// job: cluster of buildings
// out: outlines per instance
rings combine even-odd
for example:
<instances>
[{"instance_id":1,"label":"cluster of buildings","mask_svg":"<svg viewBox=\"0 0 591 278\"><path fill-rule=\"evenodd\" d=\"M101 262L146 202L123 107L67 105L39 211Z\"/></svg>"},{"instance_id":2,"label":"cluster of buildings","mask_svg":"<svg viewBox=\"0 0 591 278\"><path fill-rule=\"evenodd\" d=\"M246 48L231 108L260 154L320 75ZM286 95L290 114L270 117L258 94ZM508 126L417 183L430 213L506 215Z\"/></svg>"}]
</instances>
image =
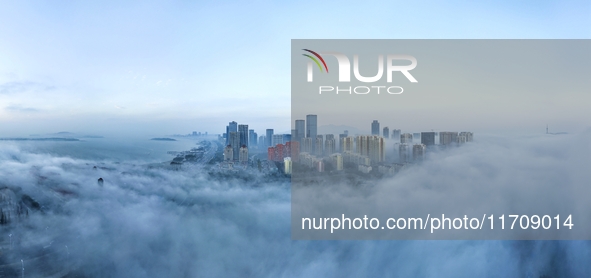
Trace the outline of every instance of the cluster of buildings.
<instances>
[{"instance_id":1,"label":"cluster of buildings","mask_svg":"<svg viewBox=\"0 0 591 278\"><path fill-rule=\"evenodd\" d=\"M473 141L473 134L469 132L436 132L404 133L399 129L390 130L387 126L380 130L380 121L374 120L371 124L371 135L360 135L350 136L346 130L336 138L334 134L319 135L317 129L317 115L307 115L305 120L295 120L295 127L292 131L292 137L296 143L300 141L300 152L299 159L302 164L321 172L325 170L325 162L333 165L335 170L343 170L345 164L355 165L358 170L364 173L368 173L375 169L379 172L385 174L396 172L407 163L417 162L424 159L429 148L454 146ZM392 157L387 159L387 144L393 144ZM439 143L435 143L438 137Z\"/></svg>"},{"instance_id":2,"label":"cluster of buildings","mask_svg":"<svg viewBox=\"0 0 591 278\"><path fill-rule=\"evenodd\" d=\"M260 136L245 124L239 124L233 121L229 123L221 139L225 141L226 145L224 149L224 161L231 162L247 163L249 159L249 149L267 150L267 161L282 165L285 173L291 174L295 162L320 172L324 172L328 165L332 169L339 171L343 170L347 167L354 167L363 173L368 173L375 171L385 174L394 173L402 168L405 164L420 161L424 159L428 150L435 147L443 147L459 145L473 141L473 134L469 132L436 132L404 133L399 129L390 130L387 126L380 130L380 123L375 119L371 124L371 135L357 135L351 136L346 130L341 134L318 134L318 115L307 115L305 119L295 120L295 129L291 129L291 134L274 134L273 129L267 129L264 135ZM387 145L394 146L389 153Z\"/></svg>"},{"instance_id":3,"label":"cluster of buildings","mask_svg":"<svg viewBox=\"0 0 591 278\"><path fill-rule=\"evenodd\" d=\"M232 162L247 163L249 158L249 150L258 149L262 150L268 147L280 145L291 142L291 134L274 134L274 129L266 129L265 134L260 136L253 129L249 129L248 124L239 124L233 120L226 127L226 132L219 138L225 143L224 154L224 162Z\"/></svg>"}]
</instances>

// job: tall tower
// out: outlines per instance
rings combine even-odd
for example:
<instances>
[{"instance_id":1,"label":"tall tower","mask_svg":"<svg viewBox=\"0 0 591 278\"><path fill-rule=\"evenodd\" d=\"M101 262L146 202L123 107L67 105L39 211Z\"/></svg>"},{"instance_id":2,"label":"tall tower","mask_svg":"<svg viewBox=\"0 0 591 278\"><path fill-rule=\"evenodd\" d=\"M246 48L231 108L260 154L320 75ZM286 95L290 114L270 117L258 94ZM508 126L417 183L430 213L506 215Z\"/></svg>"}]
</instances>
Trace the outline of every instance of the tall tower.
<instances>
[{"instance_id":1,"label":"tall tower","mask_svg":"<svg viewBox=\"0 0 591 278\"><path fill-rule=\"evenodd\" d=\"M412 143L413 138L412 134L408 133L404 133L400 135L400 143L404 144L408 144Z\"/></svg>"},{"instance_id":2,"label":"tall tower","mask_svg":"<svg viewBox=\"0 0 591 278\"><path fill-rule=\"evenodd\" d=\"M315 148L314 154L320 157L324 156L323 155L324 144L323 141L323 135L317 135L314 146Z\"/></svg>"},{"instance_id":3,"label":"tall tower","mask_svg":"<svg viewBox=\"0 0 591 278\"><path fill-rule=\"evenodd\" d=\"M268 147L272 146L272 141L274 130L272 129L266 129L266 134L265 138L266 142L266 146Z\"/></svg>"},{"instance_id":4,"label":"tall tower","mask_svg":"<svg viewBox=\"0 0 591 278\"><path fill-rule=\"evenodd\" d=\"M395 140L400 140L401 130L399 129L393 129L392 132L392 136L391 138Z\"/></svg>"},{"instance_id":5,"label":"tall tower","mask_svg":"<svg viewBox=\"0 0 591 278\"><path fill-rule=\"evenodd\" d=\"M390 136L389 128L388 127L384 127L383 129L383 133L382 133L384 138L388 139Z\"/></svg>"},{"instance_id":6,"label":"tall tower","mask_svg":"<svg viewBox=\"0 0 591 278\"><path fill-rule=\"evenodd\" d=\"M236 132L238 131L237 126L238 126L237 122L233 121L231 122L229 122L229 124L226 128L226 145L230 144L230 132Z\"/></svg>"},{"instance_id":7,"label":"tall tower","mask_svg":"<svg viewBox=\"0 0 591 278\"><path fill-rule=\"evenodd\" d=\"M239 138L240 142L240 146L244 145L247 146L249 145L249 139L248 135L249 135L248 129L248 125L247 125L241 124L243 125L238 125Z\"/></svg>"},{"instance_id":8,"label":"tall tower","mask_svg":"<svg viewBox=\"0 0 591 278\"><path fill-rule=\"evenodd\" d=\"M380 135L380 125L378 121L374 119L371 125L371 134L374 135Z\"/></svg>"},{"instance_id":9,"label":"tall tower","mask_svg":"<svg viewBox=\"0 0 591 278\"><path fill-rule=\"evenodd\" d=\"M249 138L247 147L251 148L252 147L256 147L257 145L257 133L253 131L255 130L250 129L249 132Z\"/></svg>"},{"instance_id":10,"label":"tall tower","mask_svg":"<svg viewBox=\"0 0 591 278\"><path fill-rule=\"evenodd\" d=\"M238 158L239 150L241 146L240 143L240 137L238 132L230 132L229 135L230 144L228 144L232 147L233 151L233 156L234 160Z\"/></svg>"},{"instance_id":11,"label":"tall tower","mask_svg":"<svg viewBox=\"0 0 591 278\"><path fill-rule=\"evenodd\" d=\"M242 145L242 146L239 150L239 159L238 159L240 163L246 164L248 161L248 149L246 145Z\"/></svg>"},{"instance_id":12,"label":"tall tower","mask_svg":"<svg viewBox=\"0 0 591 278\"><path fill-rule=\"evenodd\" d=\"M435 132L421 132L421 144L423 144L426 146L434 146L435 144Z\"/></svg>"},{"instance_id":13,"label":"tall tower","mask_svg":"<svg viewBox=\"0 0 591 278\"><path fill-rule=\"evenodd\" d=\"M308 138L312 138L312 140L315 140L317 136L317 115L307 115L306 118L306 137ZM315 150L315 144L312 144L312 152L316 151Z\"/></svg>"},{"instance_id":14,"label":"tall tower","mask_svg":"<svg viewBox=\"0 0 591 278\"><path fill-rule=\"evenodd\" d=\"M305 121L306 120L296 120L295 123L295 132L294 136L293 141L300 142L302 138L306 137L305 132L306 132Z\"/></svg>"}]
</instances>

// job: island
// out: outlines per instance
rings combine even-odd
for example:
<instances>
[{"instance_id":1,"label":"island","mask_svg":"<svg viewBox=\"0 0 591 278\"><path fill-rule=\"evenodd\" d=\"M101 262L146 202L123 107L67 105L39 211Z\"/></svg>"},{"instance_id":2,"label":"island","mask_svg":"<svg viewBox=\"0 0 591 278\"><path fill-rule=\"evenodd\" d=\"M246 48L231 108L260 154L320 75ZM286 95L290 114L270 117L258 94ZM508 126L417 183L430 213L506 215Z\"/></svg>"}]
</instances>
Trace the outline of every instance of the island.
<instances>
[{"instance_id":1,"label":"island","mask_svg":"<svg viewBox=\"0 0 591 278\"><path fill-rule=\"evenodd\" d=\"M164 141L177 141L176 139L170 138L153 138L149 140Z\"/></svg>"}]
</instances>

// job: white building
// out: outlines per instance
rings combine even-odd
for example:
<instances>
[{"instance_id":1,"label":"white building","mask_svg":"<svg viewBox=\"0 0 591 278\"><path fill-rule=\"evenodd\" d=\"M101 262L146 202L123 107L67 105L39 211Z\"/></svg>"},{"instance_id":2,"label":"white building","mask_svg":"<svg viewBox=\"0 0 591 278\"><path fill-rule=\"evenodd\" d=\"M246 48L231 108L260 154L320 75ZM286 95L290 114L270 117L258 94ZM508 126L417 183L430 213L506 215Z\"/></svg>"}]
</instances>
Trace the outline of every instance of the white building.
<instances>
[{"instance_id":1,"label":"white building","mask_svg":"<svg viewBox=\"0 0 591 278\"><path fill-rule=\"evenodd\" d=\"M231 145L229 145L224 148L224 161L232 161L233 159L233 149Z\"/></svg>"},{"instance_id":2,"label":"white building","mask_svg":"<svg viewBox=\"0 0 591 278\"><path fill-rule=\"evenodd\" d=\"M413 159L416 160L423 160L425 156L426 149L426 145L422 144L415 144L414 143L412 152L413 156Z\"/></svg>"},{"instance_id":3,"label":"white building","mask_svg":"<svg viewBox=\"0 0 591 278\"><path fill-rule=\"evenodd\" d=\"M336 153L331 155L331 160L337 171L339 171L343 170L344 165L343 162L343 157L340 153Z\"/></svg>"},{"instance_id":4,"label":"white building","mask_svg":"<svg viewBox=\"0 0 591 278\"><path fill-rule=\"evenodd\" d=\"M290 157L285 157L284 160L284 170L285 174L292 174L292 162Z\"/></svg>"},{"instance_id":5,"label":"white building","mask_svg":"<svg viewBox=\"0 0 591 278\"><path fill-rule=\"evenodd\" d=\"M239 153L239 162L243 163L247 163L248 161L248 149L245 144L240 148Z\"/></svg>"}]
</instances>

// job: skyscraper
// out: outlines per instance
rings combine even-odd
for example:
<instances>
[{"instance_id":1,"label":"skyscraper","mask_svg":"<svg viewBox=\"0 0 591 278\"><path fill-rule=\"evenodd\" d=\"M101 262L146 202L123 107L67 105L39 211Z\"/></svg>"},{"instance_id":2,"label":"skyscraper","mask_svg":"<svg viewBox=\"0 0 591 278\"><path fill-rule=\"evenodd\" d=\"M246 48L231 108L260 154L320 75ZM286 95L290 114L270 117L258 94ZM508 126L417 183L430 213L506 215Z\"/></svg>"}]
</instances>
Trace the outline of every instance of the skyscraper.
<instances>
[{"instance_id":1,"label":"skyscraper","mask_svg":"<svg viewBox=\"0 0 591 278\"><path fill-rule=\"evenodd\" d=\"M251 129L250 131L249 129L249 138L248 143L249 143L248 147L251 148L256 147L257 145L257 138L258 134Z\"/></svg>"},{"instance_id":2,"label":"skyscraper","mask_svg":"<svg viewBox=\"0 0 591 278\"><path fill-rule=\"evenodd\" d=\"M331 157L332 162L334 165L336 170L339 171L343 170L343 158L341 154L335 153L337 154L332 154Z\"/></svg>"},{"instance_id":3,"label":"skyscraper","mask_svg":"<svg viewBox=\"0 0 591 278\"><path fill-rule=\"evenodd\" d=\"M301 152L312 153L312 147L315 142L315 141L312 140L312 138L306 137L302 139L301 150Z\"/></svg>"},{"instance_id":4,"label":"skyscraper","mask_svg":"<svg viewBox=\"0 0 591 278\"><path fill-rule=\"evenodd\" d=\"M266 129L266 134L265 138L266 142L266 146L273 146L272 143L273 136L274 130L272 129Z\"/></svg>"},{"instance_id":5,"label":"skyscraper","mask_svg":"<svg viewBox=\"0 0 591 278\"><path fill-rule=\"evenodd\" d=\"M378 135L379 137L380 131L380 125L378 121L374 119L371 125L371 134L374 135Z\"/></svg>"},{"instance_id":6,"label":"skyscraper","mask_svg":"<svg viewBox=\"0 0 591 278\"><path fill-rule=\"evenodd\" d=\"M240 146L240 140L239 133L237 132L230 132L229 134L229 138L230 144L233 150L233 155L234 159L237 159L238 157Z\"/></svg>"},{"instance_id":7,"label":"skyscraper","mask_svg":"<svg viewBox=\"0 0 591 278\"><path fill-rule=\"evenodd\" d=\"M266 143L266 139L265 135L261 135L260 137L259 135L258 142L258 148L261 150L263 150L267 148L268 147Z\"/></svg>"},{"instance_id":8,"label":"skyscraper","mask_svg":"<svg viewBox=\"0 0 591 278\"><path fill-rule=\"evenodd\" d=\"M329 138L329 135L326 135L325 146L324 150L326 154L327 155L331 155L336 152L336 140L334 139L334 135L331 135Z\"/></svg>"},{"instance_id":9,"label":"skyscraper","mask_svg":"<svg viewBox=\"0 0 591 278\"><path fill-rule=\"evenodd\" d=\"M247 146L249 145L248 141L249 137L248 125L240 124L242 125L238 125L238 129L240 141L240 146L244 145Z\"/></svg>"},{"instance_id":10,"label":"skyscraper","mask_svg":"<svg viewBox=\"0 0 591 278\"><path fill-rule=\"evenodd\" d=\"M385 161L385 149L384 138L379 136L372 136L368 138L368 155L371 160L373 163L377 163Z\"/></svg>"},{"instance_id":11,"label":"skyscraper","mask_svg":"<svg viewBox=\"0 0 591 278\"><path fill-rule=\"evenodd\" d=\"M421 132L421 143L428 147L428 146L432 146L435 145L435 132Z\"/></svg>"},{"instance_id":12,"label":"skyscraper","mask_svg":"<svg viewBox=\"0 0 591 278\"><path fill-rule=\"evenodd\" d=\"M392 132L392 136L391 138L395 140L400 140L401 130L399 129L393 129Z\"/></svg>"},{"instance_id":13,"label":"skyscraper","mask_svg":"<svg viewBox=\"0 0 591 278\"><path fill-rule=\"evenodd\" d=\"M412 152L413 158L414 160L419 161L424 159L426 147L424 144L416 144L414 145L413 146Z\"/></svg>"},{"instance_id":14,"label":"skyscraper","mask_svg":"<svg viewBox=\"0 0 591 278\"><path fill-rule=\"evenodd\" d=\"M238 130L237 126L238 126L237 122L233 121L231 122L229 122L229 124L226 128L226 145L230 144L230 132L237 132Z\"/></svg>"},{"instance_id":15,"label":"skyscraper","mask_svg":"<svg viewBox=\"0 0 591 278\"><path fill-rule=\"evenodd\" d=\"M383 137L387 139L388 139L390 135L389 133L389 129L388 127L384 127L383 130Z\"/></svg>"},{"instance_id":16,"label":"skyscraper","mask_svg":"<svg viewBox=\"0 0 591 278\"><path fill-rule=\"evenodd\" d=\"M412 143L413 138L411 133L405 133L400 135L400 143L404 144L408 144Z\"/></svg>"},{"instance_id":17,"label":"skyscraper","mask_svg":"<svg viewBox=\"0 0 591 278\"><path fill-rule=\"evenodd\" d=\"M285 143L291 141L292 141L292 135L290 134L283 134L282 137L283 135L283 140L282 138L283 143Z\"/></svg>"},{"instance_id":18,"label":"skyscraper","mask_svg":"<svg viewBox=\"0 0 591 278\"><path fill-rule=\"evenodd\" d=\"M353 152L354 150L354 139L353 137L345 136L346 137L342 137L340 141L341 149L341 153L348 152Z\"/></svg>"},{"instance_id":19,"label":"skyscraper","mask_svg":"<svg viewBox=\"0 0 591 278\"><path fill-rule=\"evenodd\" d=\"M272 139L271 146L275 147L275 146L279 144L283 144L284 143L283 138L283 134L274 134L273 136L272 134Z\"/></svg>"},{"instance_id":20,"label":"skyscraper","mask_svg":"<svg viewBox=\"0 0 591 278\"><path fill-rule=\"evenodd\" d=\"M293 141L296 141L301 143L301 139L305 137L306 128L305 125L305 120L296 120L295 123L295 133L293 138Z\"/></svg>"},{"instance_id":21,"label":"skyscraper","mask_svg":"<svg viewBox=\"0 0 591 278\"><path fill-rule=\"evenodd\" d=\"M459 136L464 136L465 138L465 142L472 142L473 140L473 133L471 132L460 132Z\"/></svg>"},{"instance_id":22,"label":"skyscraper","mask_svg":"<svg viewBox=\"0 0 591 278\"><path fill-rule=\"evenodd\" d=\"M439 133L440 145L445 146L447 146L458 143L457 142L458 132L441 132Z\"/></svg>"},{"instance_id":23,"label":"skyscraper","mask_svg":"<svg viewBox=\"0 0 591 278\"><path fill-rule=\"evenodd\" d=\"M239 150L239 162L246 164L248 161L248 149L246 145L242 145Z\"/></svg>"},{"instance_id":24,"label":"skyscraper","mask_svg":"<svg viewBox=\"0 0 591 278\"><path fill-rule=\"evenodd\" d=\"M317 115L307 115L306 118L306 137L308 138L312 138L314 141L317 136ZM312 147L312 152L316 151L315 150L315 145L313 142Z\"/></svg>"},{"instance_id":25,"label":"skyscraper","mask_svg":"<svg viewBox=\"0 0 591 278\"><path fill-rule=\"evenodd\" d=\"M224 149L224 161L232 161L233 159L233 149L231 145L227 145Z\"/></svg>"},{"instance_id":26,"label":"skyscraper","mask_svg":"<svg viewBox=\"0 0 591 278\"><path fill-rule=\"evenodd\" d=\"M408 161L409 155L409 144L403 143L399 143L401 144L396 144L398 145L399 155L399 162L403 163Z\"/></svg>"},{"instance_id":27,"label":"skyscraper","mask_svg":"<svg viewBox=\"0 0 591 278\"><path fill-rule=\"evenodd\" d=\"M348 136L345 134L339 134L339 152L342 153L344 152L343 139L344 138Z\"/></svg>"},{"instance_id":28,"label":"skyscraper","mask_svg":"<svg viewBox=\"0 0 591 278\"><path fill-rule=\"evenodd\" d=\"M323 154L324 145L323 140L323 135L317 135L316 139L315 140L315 146L314 151L315 155L319 156L320 158Z\"/></svg>"}]
</instances>

